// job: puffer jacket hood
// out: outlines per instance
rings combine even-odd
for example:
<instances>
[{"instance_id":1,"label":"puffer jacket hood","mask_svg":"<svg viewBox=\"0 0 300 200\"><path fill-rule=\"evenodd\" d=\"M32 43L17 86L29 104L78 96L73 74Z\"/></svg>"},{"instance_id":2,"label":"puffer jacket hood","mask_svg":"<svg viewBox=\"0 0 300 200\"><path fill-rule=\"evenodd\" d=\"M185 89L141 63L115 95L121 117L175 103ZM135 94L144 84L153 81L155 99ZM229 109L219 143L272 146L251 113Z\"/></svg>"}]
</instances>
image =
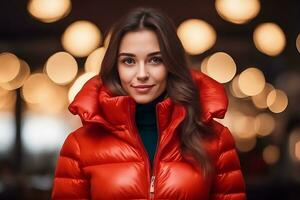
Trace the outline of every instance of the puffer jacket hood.
<instances>
[{"instance_id":1,"label":"puffer jacket hood","mask_svg":"<svg viewBox=\"0 0 300 200\"><path fill-rule=\"evenodd\" d=\"M134 101L128 96L118 96L114 97L112 94L102 83L98 75L88 81L79 92L69 106L70 112L81 117L82 121L102 123L104 126L117 125L121 124L127 117L126 115L120 115L110 118L110 114L116 112L121 114L123 113L127 113L127 110L122 110L127 107L123 105L130 101ZM223 86L211 78L194 69L190 71L193 79L199 89L200 106L202 111L201 120L206 123L210 122L214 118L223 118L227 110L228 102L227 96ZM165 107L170 106L172 100L168 97L163 103Z\"/></svg>"},{"instance_id":2,"label":"puffer jacket hood","mask_svg":"<svg viewBox=\"0 0 300 200\"><path fill-rule=\"evenodd\" d=\"M232 136L227 128L217 122L212 118L223 118L227 109L228 101L224 87L213 79L196 70L191 70L191 75L199 90L200 105L202 110L201 119L212 131L211 136L204 139L201 144L211 160L215 171L209 177L205 177L201 168L196 168L184 158L181 152L180 131L180 124L186 116L186 110L184 106L173 102L169 96L156 105L158 140L153 166L151 166L147 153L135 124L135 116L136 102L129 96L114 96L102 83L98 75L93 77L85 84L69 107L70 112L80 116L83 125L67 137L60 152L56 168L52 196L53 200L66 199L92 199L96 200L109 199L127 200L131 199L148 200L152 199L161 200L245 200L245 186Z\"/></svg>"}]
</instances>

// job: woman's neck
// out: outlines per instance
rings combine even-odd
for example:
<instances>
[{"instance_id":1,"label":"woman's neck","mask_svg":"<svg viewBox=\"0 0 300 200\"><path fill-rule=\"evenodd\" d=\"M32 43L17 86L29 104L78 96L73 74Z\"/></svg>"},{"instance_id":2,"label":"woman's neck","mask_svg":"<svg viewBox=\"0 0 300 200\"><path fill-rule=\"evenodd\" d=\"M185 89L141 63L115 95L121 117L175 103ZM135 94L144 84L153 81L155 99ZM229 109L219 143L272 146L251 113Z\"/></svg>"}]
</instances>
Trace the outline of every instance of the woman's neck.
<instances>
[{"instance_id":1,"label":"woman's neck","mask_svg":"<svg viewBox=\"0 0 300 200\"><path fill-rule=\"evenodd\" d=\"M152 101L148 103L142 104L137 103L136 105L137 111L139 110L148 111L146 110L151 110L156 107L156 104L164 100L167 94L167 92L165 91L156 98Z\"/></svg>"}]
</instances>

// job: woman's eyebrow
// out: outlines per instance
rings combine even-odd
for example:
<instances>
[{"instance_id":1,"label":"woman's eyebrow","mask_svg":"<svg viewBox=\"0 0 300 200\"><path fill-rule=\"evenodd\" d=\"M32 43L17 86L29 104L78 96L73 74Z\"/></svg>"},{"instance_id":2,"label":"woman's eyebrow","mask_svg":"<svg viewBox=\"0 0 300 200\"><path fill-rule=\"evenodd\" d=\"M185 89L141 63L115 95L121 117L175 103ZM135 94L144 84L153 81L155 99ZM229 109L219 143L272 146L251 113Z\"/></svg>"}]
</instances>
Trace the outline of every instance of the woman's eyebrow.
<instances>
[{"instance_id":1,"label":"woman's eyebrow","mask_svg":"<svg viewBox=\"0 0 300 200\"><path fill-rule=\"evenodd\" d=\"M123 56L135 57L136 55L135 54L122 52L123 53L119 53L118 56L118 57ZM149 53L147 56L149 57L154 55L161 54L161 52L159 51L154 51L156 52Z\"/></svg>"},{"instance_id":2,"label":"woman's eyebrow","mask_svg":"<svg viewBox=\"0 0 300 200\"><path fill-rule=\"evenodd\" d=\"M135 55L131 53L120 53L119 52L118 57L123 56L135 57Z\"/></svg>"},{"instance_id":3,"label":"woman's eyebrow","mask_svg":"<svg viewBox=\"0 0 300 200\"><path fill-rule=\"evenodd\" d=\"M161 52L160 51L156 51L156 52L149 53L148 56L153 56L154 55L161 54Z\"/></svg>"}]
</instances>

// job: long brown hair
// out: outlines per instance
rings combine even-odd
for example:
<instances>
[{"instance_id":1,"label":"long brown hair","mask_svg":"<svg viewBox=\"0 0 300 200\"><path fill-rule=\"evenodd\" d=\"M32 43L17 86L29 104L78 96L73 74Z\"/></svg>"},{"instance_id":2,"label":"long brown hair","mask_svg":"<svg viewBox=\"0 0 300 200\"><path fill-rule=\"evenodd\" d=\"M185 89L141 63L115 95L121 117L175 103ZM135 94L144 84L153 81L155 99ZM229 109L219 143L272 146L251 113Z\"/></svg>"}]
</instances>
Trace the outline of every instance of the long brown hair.
<instances>
[{"instance_id":1,"label":"long brown hair","mask_svg":"<svg viewBox=\"0 0 300 200\"><path fill-rule=\"evenodd\" d=\"M175 26L170 18L162 12L152 8L139 7L133 10L123 17L113 26L109 43L104 57L102 63L100 75L103 82L111 91L114 95L126 95L120 84L117 69L117 56L121 39L127 32L136 31L143 29L151 30L155 32L158 39L162 55L163 61L168 71L167 90L167 94L175 103L179 103L185 106L188 114L181 125L181 132L180 136L181 142L181 148L184 157L191 155L203 169L206 176L211 170L211 164L205 149L201 146L201 141L207 131L207 127L200 121L200 116L201 112L199 102L199 92L193 81L188 67L184 50L182 45L177 35Z\"/></svg>"}]
</instances>

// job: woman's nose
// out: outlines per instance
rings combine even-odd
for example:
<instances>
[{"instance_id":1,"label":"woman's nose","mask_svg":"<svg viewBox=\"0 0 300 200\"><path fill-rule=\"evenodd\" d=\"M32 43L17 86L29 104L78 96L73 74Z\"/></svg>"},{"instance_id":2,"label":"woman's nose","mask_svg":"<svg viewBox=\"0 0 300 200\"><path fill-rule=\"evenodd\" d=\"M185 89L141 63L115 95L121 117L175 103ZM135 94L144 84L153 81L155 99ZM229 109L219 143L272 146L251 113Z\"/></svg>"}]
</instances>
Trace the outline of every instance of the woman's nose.
<instances>
[{"instance_id":1,"label":"woman's nose","mask_svg":"<svg viewBox=\"0 0 300 200\"><path fill-rule=\"evenodd\" d=\"M149 74L147 70L145 65L144 64L140 64L138 67L137 78L138 80L143 81L147 80L149 78Z\"/></svg>"}]
</instances>

